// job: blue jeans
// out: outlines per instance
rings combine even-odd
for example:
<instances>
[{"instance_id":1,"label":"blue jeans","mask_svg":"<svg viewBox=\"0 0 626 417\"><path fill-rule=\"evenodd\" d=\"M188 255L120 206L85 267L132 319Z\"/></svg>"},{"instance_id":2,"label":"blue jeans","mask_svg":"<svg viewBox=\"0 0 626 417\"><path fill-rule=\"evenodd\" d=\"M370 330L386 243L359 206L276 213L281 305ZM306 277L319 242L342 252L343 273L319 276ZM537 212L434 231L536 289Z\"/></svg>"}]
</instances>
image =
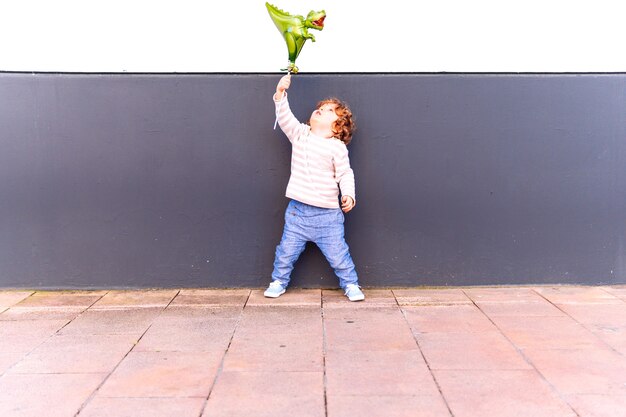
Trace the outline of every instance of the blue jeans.
<instances>
[{"instance_id":1,"label":"blue jeans","mask_svg":"<svg viewBox=\"0 0 626 417\"><path fill-rule=\"evenodd\" d=\"M294 264L304 250L307 241L312 241L318 246L339 278L339 284L344 290L347 284L358 284L358 279L354 263L350 255L348 246L344 237L344 216L341 209L331 209L312 206L291 199L285 213L285 224L281 241L277 247L272 278L281 282L285 288L289 283Z\"/></svg>"}]
</instances>

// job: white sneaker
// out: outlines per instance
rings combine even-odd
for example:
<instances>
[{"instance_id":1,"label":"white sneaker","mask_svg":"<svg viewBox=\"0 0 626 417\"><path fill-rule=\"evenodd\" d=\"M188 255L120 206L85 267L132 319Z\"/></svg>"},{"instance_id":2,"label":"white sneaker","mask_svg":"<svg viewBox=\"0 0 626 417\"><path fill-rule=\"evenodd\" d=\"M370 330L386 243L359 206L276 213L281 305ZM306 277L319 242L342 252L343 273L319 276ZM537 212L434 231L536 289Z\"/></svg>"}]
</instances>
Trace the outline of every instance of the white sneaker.
<instances>
[{"instance_id":1,"label":"white sneaker","mask_svg":"<svg viewBox=\"0 0 626 417\"><path fill-rule=\"evenodd\" d=\"M345 294L351 302L352 301L360 301L364 300L365 297L359 286L356 284L347 284L345 290Z\"/></svg>"},{"instance_id":2,"label":"white sneaker","mask_svg":"<svg viewBox=\"0 0 626 417\"><path fill-rule=\"evenodd\" d=\"M274 280L269 286L264 293L264 296L267 297L272 298L276 298L286 292L286 288L284 287L283 286L281 282L277 280Z\"/></svg>"}]
</instances>

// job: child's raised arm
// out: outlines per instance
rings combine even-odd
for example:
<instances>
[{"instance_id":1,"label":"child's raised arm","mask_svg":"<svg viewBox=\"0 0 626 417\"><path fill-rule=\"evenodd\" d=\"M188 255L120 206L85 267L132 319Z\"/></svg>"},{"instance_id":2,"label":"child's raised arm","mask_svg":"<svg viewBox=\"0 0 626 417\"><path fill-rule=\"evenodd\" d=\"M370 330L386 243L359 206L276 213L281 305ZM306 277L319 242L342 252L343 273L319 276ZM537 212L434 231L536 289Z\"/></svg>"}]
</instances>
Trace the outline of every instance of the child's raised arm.
<instances>
[{"instance_id":1,"label":"child's raised arm","mask_svg":"<svg viewBox=\"0 0 626 417\"><path fill-rule=\"evenodd\" d=\"M276 90L275 100L278 101L282 100L283 96L285 92L289 87L291 82L291 73L289 73L283 77L282 76L277 85Z\"/></svg>"},{"instance_id":2,"label":"child's raised arm","mask_svg":"<svg viewBox=\"0 0 626 417\"><path fill-rule=\"evenodd\" d=\"M308 125L301 124L296 118L291 111L288 103L286 90L289 88L291 80L291 74L287 74L281 78L277 85L275 94L273 98L275 103L277 121L282 130L291 142L297 139Z\"/></svg>"}]
</instances>

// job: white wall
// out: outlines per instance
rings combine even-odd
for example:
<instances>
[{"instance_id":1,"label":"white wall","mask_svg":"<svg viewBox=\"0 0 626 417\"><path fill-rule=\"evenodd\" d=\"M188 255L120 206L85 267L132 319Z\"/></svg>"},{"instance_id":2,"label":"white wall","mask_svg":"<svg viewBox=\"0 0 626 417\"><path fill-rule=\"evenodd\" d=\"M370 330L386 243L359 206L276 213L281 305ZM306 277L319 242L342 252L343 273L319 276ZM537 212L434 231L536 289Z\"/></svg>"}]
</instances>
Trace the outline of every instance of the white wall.
<instances>
[{"instance_id":1,"label":"white wall","mask_svg":"<svg viewBox=\"0 0 626 417\"><path fill-rule=\"evenodd\" d=\"M324 32L313 31L318 42L307 42L297 62L302 72L626 72L626 55L623 42L626 37L626 26L618 1L540 0L427 0L411 1L389 0L380 1L334 0L274 0L277 6L294 14L307 14L310 9L326 9L327 17ZM0 70L32 71L129 72L274 72L286 65L287 55L285 43L268 16L263 0L105 0L7 0L0 8Z\"/></svg>"}]
</instances>

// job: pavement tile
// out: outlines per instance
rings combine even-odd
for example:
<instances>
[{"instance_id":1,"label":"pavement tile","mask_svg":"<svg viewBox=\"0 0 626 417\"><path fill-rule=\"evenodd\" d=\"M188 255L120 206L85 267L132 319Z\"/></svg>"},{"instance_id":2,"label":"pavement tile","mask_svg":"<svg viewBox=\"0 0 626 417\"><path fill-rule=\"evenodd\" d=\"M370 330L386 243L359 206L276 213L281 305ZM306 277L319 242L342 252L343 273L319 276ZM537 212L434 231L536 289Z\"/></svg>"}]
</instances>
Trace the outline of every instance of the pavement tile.
<instances>
[{"instance_id":1,"label":"pavement tile","mask_svg":"<svg viewBox=\"0 0 626 417\"><path fill-rule=\"evenodd\" d=\"M246 289L227 290L215 289L183 289L180 292L172 302L171 306L201 305L199 306L239 306L243 307L247 300L250 294L250 290Z\"/></svg>"},{"instance_id":2,"label":"pavement tile","mask_svg":"<svg viewBox=\"0 0 626 417\"><path fill-rule=\"evenodd\" d=\"M80 412L80 417L196 417L200 415L205 399L203 398L105 398L96 396Z\"/></svg>"},{"instance_id":3,"label":"pavement tile","mask_svg":"<svg viewBox=\"0 0 626 417\"><path fill-rule=\"evenodd\" d=\"M445 305L471 304L471 300L467 297L461 289L418 289L394 289L393 292L400 306L404 306Z\"/></svg>"},{"instance_id":4,"label":"pavement tile","mask_svg":"<svg viewBox=\"0 0 626 417\"><path fill-rule=\"evenodd\" d=\"M605 287L599 287L601 288L605 291L623 300L624 301L626 301L626 286L609 286Z\"/></svg>"},{"instance_id":5,"label":"pavement tile","mask_svg":"<svg viewBox=\"0 0 626 417\"><path fill-rule=\"evenodd\" d=\"M0 337L0 352L17 354L16 353L24 355L34 349L52 335L30 334L25 335L9 335Z\"/></svg>"},{"instance_id":6,"label":"pavement tile","mask_svg":"<svg viewBox=\"0 0 626 417\"><path fill-rule=\"evenodd\" d=\"M61 319L49 320L45 320L40 320L5 321L0 321L0 340L3 336L14 335L18 336L29 335L49 335L53 334L67 324L69 320Z\"/></svg>"},{"instance_id":7,"label":"pavement tile","mask_svg":"<svg viewBox=\"0 0 626 417\"><path fill-rule=\"evenodd\" d=\"M35 416L58 417L65 417L74 416L81 406L98 386L107 375L101 374L7 374L0 378L0 416L13 417L31 417Z\"/></svg>"},{"instance_id":8,"label":"pavement tile","mask_svg":"<svg viewBox=\"0 0 626 417\"><path fill-rule=\"evenodd\" d=\"M274 326L295 328L302 327L309 329L317 326L321 327L322 319L322 313L319 308L311 307L300 307L296 308L290 307L275 307L271 308L254 306L246 306L240 322L239 328L246 328L248 327L270 331Z\"/></svg>"},{"instance_id":9,"label":"pavement tile","mask_svg":"<svg viewBox=\"0 0 626 417\"><path fill-rule=\"evenodd\" d=\"M274 371L252 372L233 372L225 371L220 374L212 391L203 416L320 416L324 416L324 392L323 371L314 372L280 372Z\"/></svg>"},{"instance_id":10,"label":"pavement tile","mask_svg":"<svg viewBox=\"0 0 626 417\"><path fill-rule=\"evenodd\" d=\"M67 323L75 318L85 310L83 307L75 308L68 307L66 308L48 309L19 307L15 307L5 310L0 316L0 321L32 320L65 320Z\"/></svg>"},{"instance_id":11,"label":"pavement tile","mask_svg":"<svg viewBox=\"0 0 626 417\"><path fill-rule=\"evenodd\" d=\"M315 372L323 369L323 357L321 349L311 348L305 351L283 349L279 352L272 350L229 349L224 362L223 368L227 371L264 371L269 370L299 372Z\"/></svg>"},{"instance_id":12,"label":"pavement tile","mask_svg":"<svg viewBox=\"0 0 626 417\"><path fill-rule=\"evenodd\" d=\"M295 289L287 289L286 293L277 298L269 298L264 296L263 294L265 290L252 290L246 306L310 306L321 307L321 289Z\"/></svg>"},{"instance_id":13,"label":"pavement tile","mask_svg":"<svg viewBox=\"0 0 626 417\"><path fill-rule=\"evenodd\" d=\"M128 335L71 335L67 336L55 335L48 339L25 357L11 369L9 373L110 373L132 348L136 340Z\"/></svg>"},{"instance_id":14,"label":"pavement tile","mask_svg":"<svg viewBox=\"0 0 626 417\"><path fill-rule=\"evenodd\" d=\"M321 317L317 317L317 322L311 326L311 332L306 325L300 326L300 331L278 332L266 332L264 328L258 327L250 323L237 329L225 358L224 369L230 371L262 371L266 370L287 371L320 371L323 366L323 358L322 354L323 340L318 330L321 324ZM296 326L290 327L295 330Z\"/></svg>"},{"instance_id":15,"label":"pavement tile","mask_svg":"<svg viewBox=\"0 0 626 417\"><path fill-rule=\"evenodd\" d=\"M133 351L146 352L150 351L155 352L165 351L178 352L226 352L231 336L232 331L222 329L222 333L216 332L211 333L210 335L179 331L171 334L163 333L147 332L137 345Z\"/></svg>"},{"instance_id":16,"label":"pavement tile","mask_svg":"<svg viewBox=\"0 0 626 417\"><path fill-rule=\"evenodd\" d=\"M325 417L324 396L296 397L286 394L281 396L257 395L248 395L243 397L229 396L211 396L201 417L319 417Z\"/></svg>"},{"instance_id":17,"label":"pavement tile","mask_svg":"<svg viewBox=\"0 0 626 417\"><path fill-rule=\"evenodd\" d=\"M580 395L571 395L565 397L566 401L573 407L580 417L626 417L626 396L618 395L578 394Z\"/></svg>"},{"instance_id":18,"label":"pavement tile","mask_svg":"<svg viewBox=\"0 0 626 417\"><path fill-rule=\"evenodd\" d=\"M438 395L438 389L419 351L331 351L326 353L326 368L327 390L329 394L341 396L350 395Z\"/></svg>"},{"instance_id":19,"label":"pavement tile","mask_svg":"<svg viewBox=\"0 0 626 417\"><path fill-rule=\"evenodd\" d=\"M324 323L326 339L326 350L349 350L353 351L362 350L414 350L418 349L417 345L409 327L399 313L396 320L387 322L379 321L370 321L357 318L345 320L341 319L325 319Z\"/></svg>"},{"instance_id":20,"label":"pavement tile","mask_svg":"<svg viewBox=\"0 0 626 417\"><path fill-rule=\"evenodd\" d=\"M622 304L563 304L561 308L574 320L580 323L605 343L623 354L626 354L626 303Z\"/></svg>"},{"instance_id":21,"label":"pavement tile","mask_svg":"<svg viewBox=\"0 0 626 417\"><path fill-rule=\"evenodd\" d=\"M563 304L562 308L567 314L580 323L607 327L611 328L620 327L626 327L626 303L620 304Z\"/></svg>"},{"instance_id":22,"label":"pavement tile","mask_svg":"<svg viewBox=\"0 0 626 417\"><path fill-rule=\"evenodd\" d=\"M510 317L502 316L494 319L500 330L513 343L521 349L604 349L605 345L590 331L567 316L559 317Z\"/></svg>"},{"instance_id":23,"label":"pavement tile","mask_svg":"<svg viewBox=\"0 0 626 417\"><path fill-rule=\"evenodd\" d=\"M155 320L136 346L134 351L186 351L190 352L213 351L225 351L232 337L237 321L236 319L215 318L208 316L195 318L167 317L160 316Z\"/></svg>"},{"instance_id":24,"label":"pavement tile","mask_svg":"<svg viewBox=\"0 0 626 417\"><path fill-rule=\"evenodd\" d=\"M586 327L605 343L613 349L625 356L626 356L626 326L616 327L618 326L594 325L586 325Z\"/></svg>"},{"instance_id":25,"label":"pavement tile","mask_svg":"<svg viewBox=\"0 0 626 417\"><path fill-rule=\"evenodd\" d=\"M86 310L58 333L67 335L72 334L131 334L139 336L144 333L157 316L163 311L163 308L131 308L127 309L101 310Z\"/></svg>"},{"instance_id":26,"label":"pavement tile","mask_svg":"<svg viewBox=\"0 0 626 417\"><path fill-rule=\"evenodd\" d=\"M445 403L440 395L418 396L400 396L396 395L392 396L379 395L357 396L340 396L329 394L327 398L328 404L328 417L352 417L356 416L363 417L438 417L451 416Z\"/></svg>"},{"instance_id":27,"label":"pavement tile","mask_svg":"<svg viewBox=\"0 0 626 417\"><path fill-rule=\"evenodd\" d=\"M422 306L403 306L402 309L411 328L415 332L425 333L438 332L474 332L495 331L497 330L491 321L474 305L426 305Z\"/></svg>"},{"instance_id":28,"label":"pavement tile","mask_svg":"<svg viewBox=\"0 0 626 417\"><path fill-rule=\"evenodd\" d=\"M553 350L531 349L524 350L526 355L541 374L562 394L593 394L626 395L626 358L608 348L595 350L588 349L576 350L552 349Z\"/></svg>"},{"instance_id":29,"label":"pavement tile","mask_svg":"<svg viewBox=\"0 0 626 417\"><path fill-rule=\"evenodd\" d=\"M490 317L514 316L535 317L551 316L560 317L567 316L562 311L550 303L544 300L538 300L536 301L522 301L500 302L477 302L477 304L483 313Z\"/></svg>"},{"instance_id":30,"label":"pavement tile","mask_svg":"<svg viewBox=\"0 0 626 417\"><path fill-rule=\"evenodd\" d=\"M387 289L362 289L365 295L365 300L357 302L350 302L345 295L343 290L340 289L336 290L322 290L323 308L346 308L350 309L361 308L372 308L397 306L396 300L392 291Z\"/></svg>"},{"instance_id":31,"label":"pavement tile","mask_svg":"<svg viewBox=\"0 0 626 417\"><path fill-rule=\"evenodd\" d=\"M51 336L68 323L68 320L24 320L22 321L0 321L0 352L11 353L21 352L22 353L27 353L42 343Z\"/></svg>"},{"instance_id":32,"label":"pavement tile","mask_svg":"<svg viewBox=\"0 0 626 417\"><path fill-rule=\"evenodd\" d=\"M106 291L38 291L22 301L14 305L16 307L37 307L42 308L77 307L87 308L93 304L108 292Z\"/></svg>"},{"instance_id":33,"label":"pavement tile","mask_svg":"<svg viewBox=\"0 0 626 417\"><path fill-rule=\"evenodd\" d=\"M335 319L342 320L359 320L374 323L405 322L405 320L398 306L389 307L369 308L359 308L351 309L335 308L325 309L322 311L324 320L331 320Z\"/></svg>"},{"instance_id":34,"label":"pavement tile","mask_svg":"<svg viewBox=\"0 0 626 417\"><path fill-rule=\"evenodd\" d=\"M275 334L291 334L301 337L304 333L309 339L314 338L319 341L323 340L323 329L321 312L319 308L304 308L278 307L274 308L260 307L247 307L237 328L236 335L237 338L248 336L256 337L260 333L268 335Z\"/></svg>"},{"instance_id":35,"label":"pavement tile","mask_svg":"<svg viewBox=\"0 0 626 417\"><path fill-rule=\"evenodd\" d=\"M0 290L0 311L6 308L18 303L33 294L33 291L4 291Z\"/></svg>"},{"instance_id":36,"label":"pavement tile","mask_svg":"<svg viewBox=\"0 0 626 417\"><path fill-rule=\"evenodd\" d=\"M277 354L286 350L310 350L313 348L317 349L322 347L322 337L314 332L309 332L304 328L300 333L294 332L267 333L260 329L258 331L250 330L244 333L237 330L231 343L231 349L238 350L238 349L261 350L277 350Z\"/></svg>"},{"instance_id":37,"label":"pavement tile","mask_svg":"<svg viewBox=\"0 0 626 417\"><path fill-rule=\"evenodd\" d=\"M188 315L179 310L173 315L168 309L154 319L151 326L151 330L162 332L172 331L176 327L191 331L201 331L215 329L228 328L233 329L240 319L241 311L236 315L227 310L225 311L216 311L216 309L211 308L204 310L197 308L188 309ZM194 314L198 312L203 312L200 314Z\"/></svg>"},{"instance_id":38,"label":"pavement tile","mask_svg":"<svg viewBox=\"0 0 626 417\"><path fill-rule=\"evenodd\" d=\"M380 371L389 370L397 371L416 372L429 371L420 350L394 351L379 351L375 350L369 351L347 351L333 350L326 352L325 356L327 368L332 370L353 371L363 370L367 371L370 370L375 374Z\"/></svg>"},{"instance_id":39,"label":"pavement tile","mask_svg":"<svg viewBox=\"0 0 626 417\"><path fill-rule=\"evenodd\" d=\"M522 356L506 339L500 332L483 332L481 333L425 333L416 335L421 349L431 369L478 370L499 369L503 370L510 369L532 369Z\"/></svg>"},{"instance_id":40,"label":"pavement tile","mask_svg":"<svg viewBox=\"0 0 626 417\"><path fill-rule=\"evenodd\" d=\"M4 374L8 370L14 365L20 361L25 354L26 353L20 352L0 352L0 375Z\"/></svg>"},{"instance_id":41,"label":"pavement tile","mask_svg":"<svg viewBox=\"0 0 626 417\"><path fill-rule=\"evenodd\" d=\"M200 397L207 398L223 356L223 352L136 352L132 351L126 357L99 390L99 396L104 397Z\"/></svg>"},{"instance_id":42,"label":"pavement tile","mask_svg":"<svg viewBox=\"0 0 626 417\"><path fill-rule=\"evenodd\" d=\"M278 397L287 395L293 397L323 397L324 393L324 375L322 371L314 372L282 372L278 371L242 372L224 371L219 375L215 385L211 393L211 398L226 396L232 396L240 398L248 396L263 396Z\"/></svg>"},{"instance_id":43,"label":"pavement tile","mask_svg":"<svg viewBox=\"0 0 626 417\"><path fill-rule=\"evenodd\" d=\"M236 337L239 338L245 337L249 339L251 337L261 337L275 335L291 335L301 339L303 337L307 340L323 340L323 330L321 321L316 323L296 325L284 324L272 324L266 323L255 326L248 324L244 326L239 325L236 330Z\"/></svg>"},{"instance_id":44,"label":"pavement tile","mask_svg":"<svg viewBox=\"0 0 626 417\"><path fill-rule=\"evenodd\" d=\"M266 371L264 370L314 372L323 370L323 339L315 334L309 335L303 330L302 334L294 333L268 333L260 332L256 333L249 332L243 335L236 332L225 358L223 367L225 371Z\"/></svg>"},{"instance_id":45,"label":"pavement tile","mask_svg":"<svg viewBox=\"0 0 626 417\"><path fill-rule=\"evenodd\" d=\"M543 300L541 296L538 295L532 287L474 287L463 289L463 291L469 298L475 302L530 302Z\"/></svg>"},{"instance_id":46,"label":"pavement tile","mask_svg":"<svg viewBox=\"0 0 626 417\"><path fill-rule=\"evenodd\" d=\"M242 312L242 307L235 306L217 307L198 305L194 305L176 306L170 305L160 314L159 318L176 318L186 320L194 320L196 319L203 320L208 317L216 319L235 319L241 316Z\"/></svg>"},{"instance_id":47,"label":"pavement tile","mask_svg":"<svg viewBox=\"0 0 626 417\"><path fill-rule=\"evenodd\" d=\"M555 304L622 304L623 300L611 294L599 287L569 286L564 286L560 287L536 287L535 290L550 301Z\"/></svg>"},{"instance_id":48,"label":"pavement tile","mask_svg":"<svg viewBox=\"0 0 626 417\"><path fill-rule=\"evenodd\" d=\"M576 417L575 413L549 386L535 371L513 370L438 370L433 373L441 388L443 394L452 412L455 417L473 417L496 416L519 417Z\"/></svg>"},{"instance_id":49,"label":"pavement tile","mask_svg":"<svg viewBox=\"0 0 626 417\"><path fill-rule=\"evenodd\" d=\"M126 308L130 306L135 307L166 307L179 291L177 290L111 290L94 304L90 309L113 308Z\"/></svg>"}]
</instances>

